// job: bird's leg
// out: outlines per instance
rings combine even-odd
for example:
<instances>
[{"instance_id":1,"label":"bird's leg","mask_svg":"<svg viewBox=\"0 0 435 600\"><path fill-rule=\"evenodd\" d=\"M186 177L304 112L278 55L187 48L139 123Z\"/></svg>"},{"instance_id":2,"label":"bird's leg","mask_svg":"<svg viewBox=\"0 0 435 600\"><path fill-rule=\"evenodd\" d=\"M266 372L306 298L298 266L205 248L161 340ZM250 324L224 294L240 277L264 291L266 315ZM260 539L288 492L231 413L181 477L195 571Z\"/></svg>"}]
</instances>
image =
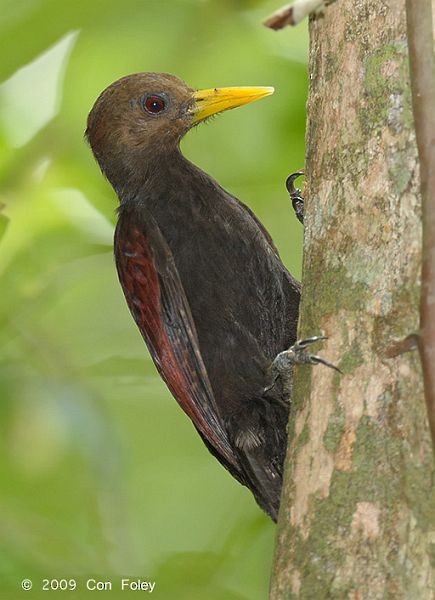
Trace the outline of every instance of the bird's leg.
<instances>
[{"instance_id":1,"label":"bird's leg","mask_svg":"<svg viewBox=\"0 0 435 600\"><path fill-rule=\"evenodd\" d=\"M287 178L286 182L286 186L291 198L293 208L297 217L299 221L303 224L304 220L304 199L301 194L301 190L294 187L294 181L300 176L304 175L304 171L300 170L292 174Z\"/></svg>"},{"instance_id":2,"label":"bird's leg","mask_svg":"<svg viewBox=\"0 0 435 600\"><path fill-rule=\"evenodd\" d=\"M310 365L322 364L335 370L340 373L340 369L326 360L316 355L308 353L306 350L313 343L327 339L327 336L315 336L297 341L288 349L278 354L272 363L271 368L271 384L263 390L266 392L273 388L278 378L281 378L283 388L285 395L290 395L292 386L293 374L293 366L299 364L312 364Z\"/></svg>"}]
</instances>

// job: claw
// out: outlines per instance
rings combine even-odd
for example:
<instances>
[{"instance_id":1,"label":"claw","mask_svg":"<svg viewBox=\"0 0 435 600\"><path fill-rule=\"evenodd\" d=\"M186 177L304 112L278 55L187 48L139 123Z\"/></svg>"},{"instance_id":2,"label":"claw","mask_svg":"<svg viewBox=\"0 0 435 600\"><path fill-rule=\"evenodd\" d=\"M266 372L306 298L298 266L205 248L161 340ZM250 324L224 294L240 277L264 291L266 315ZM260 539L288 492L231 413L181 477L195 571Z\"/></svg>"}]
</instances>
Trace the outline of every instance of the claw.
<instances>
[{"instance_id":1,"label":"claw","mask_svg":"<svg viewBox=\"0 0 435 600\"><path fill-rule=\"evenodd\" d=\"M291 197L292 197L296 194L300 194L300 190L294 187L294 181L301 176L305 174L303 170L300 170L296 172L289 175L286 181L286 187Z\"/></svg>"},{"instance_id":2,"label":"claw","mask_svg":"<svg viewBox=\"0 0 435 600\"><path fill-rule=\"evenodd\" d=\"M319 341L327 340L327 336L313 336L295 342L289 349L279 353L274 360L272 364L272 380L270 385L263 389L263 393L270 391L274 386L279 376L283 379L284 385L287 389L291 389L292 371L294 365L301 364L313 364L311 365L321 364L333 369L339 373L343 374L341 370L336 366L328 361L316 355L310 354L306 352L307 347Z\"/></svg>"},{"instance_id":3,"label":"claw","mask_svg":"<svg viewBox=\"0 0 435 600\"><path fill-rule=\"evenodd\" d=\"M326 360L316 355L308 355L308 356L310 360L310 364L322 364L337 371L338 373L343 374L343 373L338 367Z\"/></svg>"},{"instance_id":4,"label":"claw","mask_svg":"<svg viewBox=\"0 0 435 600\"><path fill-rule=\"evenodd\" d=\"M328 361L316 355L308 354L305 351L307 347L314 343L328 339L327 336L312 336L303 340L299 340L286 351L280 354L287 355L287 358L295 364L322 364L331 368L342 374L342 372L339 368Z\"/></svg>"},{"instance_id":5,"label":"claw","mask_svg":"<svg viewBox=\"0 0 435 600\"><path fill-rule=\"evenodd\" d=\"M301 194L301 190L294 187L294 181L300 176L304 175L304 170L299 170L288 177L286 181L286 187L290 195L292 201L292 205L295 212L296 216L301 223L303 223L304 217L304 200Z\"/></svg>"},{"instance_id":6,"label":"claw","mask_svg":"<svg viewBox=\"0 0 435 600\"><path fill-rule=\"evenodd\" d=\"M294 345L290 348L295 350L304 349L308 346L319 341L322 341L328 339L327 336L311 336L311 337L296 341Z\"/></svg>"}]
</instances>

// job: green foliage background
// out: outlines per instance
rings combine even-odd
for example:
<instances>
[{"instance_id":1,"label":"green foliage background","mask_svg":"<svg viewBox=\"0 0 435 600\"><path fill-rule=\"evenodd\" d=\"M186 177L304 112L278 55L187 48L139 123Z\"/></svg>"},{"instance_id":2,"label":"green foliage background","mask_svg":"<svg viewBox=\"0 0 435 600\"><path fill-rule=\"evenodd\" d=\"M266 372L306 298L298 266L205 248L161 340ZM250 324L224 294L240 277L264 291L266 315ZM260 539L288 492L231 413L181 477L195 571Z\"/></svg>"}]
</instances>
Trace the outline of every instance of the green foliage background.
<instances>
[{"instance_id":1,"label":"green foliage background","mask_svg":"<svg viewBox=\"0 0 435 600\"><path fill-rule=\"evenodd\" d=\"M2 57L0 63L0 169L2 210L0 216L0 430L0 597L37 597L42 577L77 577L81 586L89 575L113 581L116 591L120 575L156 580L155 597L167 600L254 600L266 598L275 528L251 498L208 453L190 423L159 379L122 297L112 258L112 236L117 198L102 177L83 138L87 113L101 90L124 74L147 70L172 72L198 88L237 85L275 85L273 97L229 113L191 132L183 144L185 154L252 207L271 232L288 267L299 276L302 232L293 215L283 184L288 173L303 166L306 86L306 27L275 33L261 26L261 21L278 3L243 0L74 0L0 0ZM32 592L20 592L20 581L26 576L35 582ZM82 597L83 591L61 597Z\"/></svg>"}]
</instances>

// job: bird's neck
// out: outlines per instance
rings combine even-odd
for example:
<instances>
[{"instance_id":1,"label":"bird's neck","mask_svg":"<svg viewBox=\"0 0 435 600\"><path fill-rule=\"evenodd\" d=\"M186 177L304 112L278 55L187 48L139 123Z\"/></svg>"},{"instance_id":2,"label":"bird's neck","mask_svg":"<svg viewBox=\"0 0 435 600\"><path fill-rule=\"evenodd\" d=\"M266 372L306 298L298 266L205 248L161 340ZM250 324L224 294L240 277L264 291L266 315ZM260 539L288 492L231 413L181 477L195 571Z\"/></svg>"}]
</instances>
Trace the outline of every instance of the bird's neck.
<instances>
[{"instance_id":1,"label":"bird's neck","mask_svg":"<svg viewBox=\"0 0 435 600\"><path fill-rule=\"evenodd\" d=\"M124 177L108 178L118 195L122 206L146 203L148 209L152 209L154 205L160 205L176 198L188 201L194 196L204 196L201 192L202 188L218 185L214 180L183 156L178 146L170 150L166 148L163 154L156 153L151 156L143 155L132 164L131 160L126 167Z\"/></svg>"},{"instance_id":2,"label":"bird's neck","mask_svg":"<svg viewBox=\"0 0 435 600\"><path fill-rule=\"evenodd\" d=\"M139 152L135 155L131 153L119 160L118 156L116 170L104 169L106 175L120 200L121 204L133 202L140 198L148 196L152 197L155 193L162 193L165 187L172 185L178 173L188 170L191 164L182 154L178 145L171 148L165 148L164 152L155 151L150 153Z\"/></svg>"}]
</instances>

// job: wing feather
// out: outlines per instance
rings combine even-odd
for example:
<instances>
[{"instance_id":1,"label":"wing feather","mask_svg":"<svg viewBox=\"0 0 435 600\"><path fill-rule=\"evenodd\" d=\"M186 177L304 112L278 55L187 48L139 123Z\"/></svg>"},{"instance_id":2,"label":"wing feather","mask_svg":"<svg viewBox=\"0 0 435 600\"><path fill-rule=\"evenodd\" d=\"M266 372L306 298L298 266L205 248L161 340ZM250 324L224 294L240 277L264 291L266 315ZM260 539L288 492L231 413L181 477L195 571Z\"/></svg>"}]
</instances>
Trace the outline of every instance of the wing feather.
<instances>
[{"instance_id":1,"label":"wing feather","mask_svg":"<svg viewBox=\"0 0 435 600\"><path fill-rule=\"evenodd\" d=\"M121 212L115 235L115 257L119 278L130 310L139 328L159 372L180 405L209 444L235 474L240 473L240 467L220 418L213 393L200 351L195 327L189 305L171 251L154 219L141 208L141 212L132 210Z\"/></svg>"}]
</instances>

